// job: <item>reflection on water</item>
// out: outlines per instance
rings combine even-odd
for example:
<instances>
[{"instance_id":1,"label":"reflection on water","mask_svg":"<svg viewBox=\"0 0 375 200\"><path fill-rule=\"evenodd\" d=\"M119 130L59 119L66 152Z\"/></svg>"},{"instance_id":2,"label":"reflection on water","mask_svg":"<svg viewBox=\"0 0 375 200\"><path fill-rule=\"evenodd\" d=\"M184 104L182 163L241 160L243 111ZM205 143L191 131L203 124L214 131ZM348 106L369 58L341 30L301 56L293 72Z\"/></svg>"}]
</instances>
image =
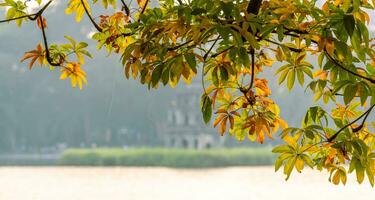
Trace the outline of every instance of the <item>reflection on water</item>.
<instances>
[{"instance_id":1,"label":"reflection on water","mask_svg":"<svg viewBox=\"0 0 375 200\"><path fill-rule=\"evenodd\" d=\"M322 200L327 199L331 200L336 199L344 200L349 199L371 200L375 199L375 189L366 184L361 186L357 185L353 177L348 182L347 186L335 186L328 183L328 175L313 171L305 171L303 175L293 174L290 181L286 182L281 174L274 174L272 167L255 167L195 170L189 170L158 168L80 168L58 167L2 167L0 171L0 200L7 200L93 200L170 200L212 200L226 200L230 199L241 200L285 199Z\"/></svg>"}]
</instances>

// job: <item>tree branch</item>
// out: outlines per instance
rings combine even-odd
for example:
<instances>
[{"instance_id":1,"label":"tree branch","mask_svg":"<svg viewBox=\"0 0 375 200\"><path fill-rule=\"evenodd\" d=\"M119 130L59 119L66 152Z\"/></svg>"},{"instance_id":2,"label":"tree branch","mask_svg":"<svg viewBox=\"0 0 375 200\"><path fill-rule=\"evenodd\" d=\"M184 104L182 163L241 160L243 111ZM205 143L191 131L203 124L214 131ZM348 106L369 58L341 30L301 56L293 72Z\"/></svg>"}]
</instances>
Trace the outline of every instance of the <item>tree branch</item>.
<instances>
[{"instance_id":1,"label":"tree branch","mask_svg":"<svg viewBox=\"0 0 375 200\"><path fill-rule=\"evenodd\" d=\"M41 23L42 34L45 48L46 54L46 59L48 63L52 66L61 66L61 63L57 63L53 62L53 60L50 56L49 48L46 35L42 15L39 15L39 18L41 22L40 25Z\"/></svg>"},{"instance_id":2,"label":"tree branch","mask_svg":"<svg viewBox=\"0 0 375 200\"><path fill-rule=\"evenodd\" d=\"M287 46L272 40L265 38L266 39L261 39L263 40L269 42L273 44L287 48L292 51L295 52L299 53L303 51L302 49L295 48Z\"/></svg>"},{"instance_id":3,"label":"tree branch","mask_svg":"<svg viewBox=\"0 0 375 200\"><path fill-rule=\"evenodd\" d=\"M203 57L204 61L202 68L202 73L201 77L202 75L201 81L203 89L205 94L207 94L207 93L204 82L204 73L205 69L206 61L208 57L208 56L216 44L217 42L220 38L220 36L217 36L217 37L210 48L209 49L205 54Z\"/></svg>"},{"instance_id":4,"label":"tree branch","mask_svg":"<svg viewBox=\"0 0 375 200\"><path fill-rule=\"evenodd\" d=\"M168 51L171 51L176 50L188 44L194 40L189 40L179 45L172 47L168 48Z\"/></svg>"},{"instance_id":5,"label":"tree branch","mask_svg":"<svg viewBox=\"0 0 375 200\"><path fill-rule=\"evenodd\" d=\"M203 56L205 63L207 59L209 54L210 54L217 42L220 38L220 36L218 36L214 41L210 48L209 49L205 54L205 55Z\"/></svg>"},{"instance_id":6,"label":"tree branch","mask_svg":"<svg viewBox=\"0 0 375 200\"><path fill-rule=\"evenodd\" d=\"M211 55L210 58L214 58L228 51L233 48L235 47L233 46L231 46L221 51Z\"/></svg>"},{"instance_id":7,"label":"tree branch","mask_svg":"<svg viewBox=\"0 0 375 200\"><path fill-rule=\"evenodd\" d=\"M83 7L85 11L85 12L96 29L100 32L102 32L102 28L95 22L88 10L83 0L80 0Z\"/></svg>"},{"instance_id":8,"label":"tree branch","mask_svg":"<svg viewBox=\"0 0 375 200\"><path fill-rule=\"evenodd\" d=\"M10 22L16 20L20 19L27 18L34 21L35 20L41 15L43 14L43 13L52 2L54 0L50 0L47 4L42 7L39 11L33 14L26 15L13 18L4 20L0 20L0 23Z\"/></svg>"},{"instance_id":9,"label":"tree branch","mask_svg":"<svg viewBox=\"0 0 375 200\"><path fill-rule=\"evenodd\" d=\"M375 106L375 104L374 104L365 112L355 120L351 122L343 127L333 135L330 137L329 137L327 141L330 142L331 142L336 139L339 134L347 128L351 126L357 122L362 118L365 117L361 125L358 127L352 130L353 132L357 132L361 130L363 127L365 122Z\"/></svg>"},{"instance_id":10,"label":"tree branch","mask_svg":"<svg viewBox=\"0 0 375 200\"><path fill-rule=\"evenodd\" d=\"M324 49L325 53L327 56L334 64L342 69L347 72L355 76L359 77L368 81L374 84L375 84L375 80L364 76L355 72L354 72L350 70L345 67L330 55L326 50L327 49Z\"/></svg>"},{"instance_id":11,"label":"tree branch","mask_svg":"<svg viewBox=\"0 0 375 200\"><path fill-rule=\"evenodd\" d=\"M248 90L251 90L253 88L255 76L255 52L254 48L251 47L250 51L251 57L251 69L252 73L251 76L251 80Z\"/></svg>"},{"instance_id":12,"label":"tree branch","mask_svg":"<svg viewBox=\"0 0 375 200\"><path fill-rule=\"evenodd\" d=\"M250 1L247 7L247 13L251 13L255 15L257 15L258 14L263 1L264 0L250 0Z\"/></svg>"}]
</instances>

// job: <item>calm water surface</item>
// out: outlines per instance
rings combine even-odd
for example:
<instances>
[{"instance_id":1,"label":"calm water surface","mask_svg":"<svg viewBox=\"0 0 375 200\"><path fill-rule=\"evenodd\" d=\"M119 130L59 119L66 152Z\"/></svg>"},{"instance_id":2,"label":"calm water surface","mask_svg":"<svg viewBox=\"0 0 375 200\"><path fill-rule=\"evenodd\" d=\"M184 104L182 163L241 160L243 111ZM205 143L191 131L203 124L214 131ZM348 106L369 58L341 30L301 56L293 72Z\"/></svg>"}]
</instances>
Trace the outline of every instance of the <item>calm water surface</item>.
<instances>
[{"instance_id":1,"label":"calm water surface","mask_svg":"<svg viewBox=\"0 0 375 200\"><path fill-rule=\"evenodd\" d=\"M306 171L302 174L293 174L290 180L286 183L281 173L275 174L272 167L257 167L193 170L189 170L158 168L83 168L61 167L0 167L0 200L202 200L280 200L292 200L296 199L309 200L368 200L375 200L375 189L366 184L359 187L352 176L346 186L334 186L328 183L328 175L313 171Z\"/></svg>"}]
</instances>

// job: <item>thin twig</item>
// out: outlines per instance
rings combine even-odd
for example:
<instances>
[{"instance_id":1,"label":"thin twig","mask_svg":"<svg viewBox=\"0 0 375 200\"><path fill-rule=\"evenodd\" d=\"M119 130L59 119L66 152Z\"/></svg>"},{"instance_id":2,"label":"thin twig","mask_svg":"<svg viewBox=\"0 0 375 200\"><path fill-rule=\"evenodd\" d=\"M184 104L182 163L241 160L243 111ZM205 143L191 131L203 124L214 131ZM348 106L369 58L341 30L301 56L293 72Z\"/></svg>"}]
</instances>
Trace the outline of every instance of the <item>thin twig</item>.
<instances>
[{"instance_id":1,"label":"thin twig","mask_svg":"<svg viewBox=\"0 0 375 200\"><path fill-rule=\"evenodd\" d=\"M211 55L211 56L209 57L214 58L228 51L233 48L235 47L233 46L231 46L217 53Z\"/></svg>"},{"instance_id":2,"label":"thin twig","mask_svg":"<svg viewBox=\"0 0 375 200\"><path fill-rule=\"evenodd\" d=\"M287 48L292 51L295 52L299 53L303 51L303 49L301 49L290 47L285 45L269 39L265 38L261 40L265 40L266 41L274 44L280 46Z\"/></svg>"},{"instance_id":3,"label":"thin twig","mask_svg":"<svg viewBox=\"0 0 375 200\"><path fill-rule=\"evenodd\" d=\"M121 0L121 2L122 2L125 13L127 16L130 16L130 10L128 6L127 5L124 0Z\"/></svg>"},{"instance_id":4,"label":"thin twig","mask_svg":"<svg viewBox=\"0 0 375 200\"><path fill-rule=\"evenodd\" d=\"M205 67L208 56L220 38L220 36L217 36L217 37L210 48L209 49L205 54L203 57L204 61L202 68L202 73L201 77L202 76L201 80L202 84L202 88L203 88L205 94L207 94L207 93L204 82L204 75Z\"/></svg>"}]
</instances>

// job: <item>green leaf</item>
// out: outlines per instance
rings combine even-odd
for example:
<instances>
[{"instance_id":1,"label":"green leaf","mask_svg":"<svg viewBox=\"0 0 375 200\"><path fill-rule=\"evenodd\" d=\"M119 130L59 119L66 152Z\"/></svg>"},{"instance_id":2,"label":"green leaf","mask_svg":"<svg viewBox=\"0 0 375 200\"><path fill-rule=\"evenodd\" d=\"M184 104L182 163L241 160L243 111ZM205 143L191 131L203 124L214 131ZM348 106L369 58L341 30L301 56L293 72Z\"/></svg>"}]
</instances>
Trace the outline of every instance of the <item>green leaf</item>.
<instances>
[{"instance_id":1,"label":"green leaf","mask_svg":"<svg viewBox=\"0 0 375 200\"><path fill-rule=\"evenodd\" d=\"M343 0L342 8L344 12L347 12L350 7L352 0Z\"/></svg>"},{"instance_id":2,"label":"green leaf","mask_svg":"<svg viewBox=\"0 0 375 200\"><path fill-rule=\"evenodd\" d=\"M206 124L210 122L212 115L212 101L210 97L206 94L203 94L201 98L201 113L202 111L204 121Z\"/></svg>"},{"instance_id":3,"label":"green leaf","mask_svg":"<svg viewBox=\"0 0 375 200\"><path fill-rule=\"evenodd\" d=\"M375 183L374 174L372 173L371 166L368 166L366 169L366 173L369 181L372 187L374 187Z\"/></svg>"},{"instance_id":4,"label":"green leaf","mask_svg":"<svg viewBox=\"0 0 375 200\"><path fill-rule=\"evenodd\" d=\"M249 68L250 66L250 59L248 54L245 48L244 47L240 47L242 48L239 48L238 54L242 64L246 67Z\"/></svg>"},{"instance_id":5,"label":"green leaf","mask_svg":"<svg viewBox=\"0 0 375 200\"><path fill-rule=\"evenodd\" d=\"M355 20L353 15L344 15L343 20L346 32L347 32L349 36L352 36L355 28Z\"/></svg>"},{"instance_id":6,"label":"green leaf","mask_svg":"<svg viewBox=\"0 0 375 200\"><path fill-rule=\"evenodd\" d=\"M284 153L280 155L275 161L275 172L278 171L286 159L291 158L289 157L293 157L293 154L289 153Z\"/></svg>"},{"instance_id":7,"label":"green leaf","mask_svg":"<svg viewBox=\"0 0 375 200\"><path fill-rule=\"evenodd\" d=\"M194 72L195 73L197 73L197 69L196 67L197 63L196 62L196 58L194 53L189 53L184 55L185 59L189 65L190 67Z\"/></svg>"},{"instance_id":8,"label":"green leaf","mask_svg":"<svg viewBox=\"0 0 375 200\"><path fill-rule=\"evenodd\" d=\"M287 81L287 86L290 91L292 88L293 88L295 80L295 70L293 69L289 71Z\"/></svg>"},{"instance_id":9,"label":"green leaf","mask_svg":"<svg viewBox=\"0 0 375 200\"><path fill-rule=\"evenodd\" d=\"M310 157L304 154L301 154L301 157L310 168L313 168L314 166L314 164Z\"/></svg>"},{"instance_id":10,"label":"green leaf","mask_svg":"<svg viewBox=\"0 0 375 200\"><path fill-rule=\"evenodd\" d=\"M273 153L282 153L287 152L291 150L289 146L287 145L281 145L283 146L278 146L273 149L272 150Z\"/></svg>"},{"instance_id":11,"label":"green leaf","mask_svg":"<svg viewBox=\"0 0 375 200\"><path fill-rule=\"evenodd\" d=\"M151 78L151 83L152 87L155 87L158 83L162 75L163 67L163 65L157 65L159 66L155 66L157 67L153 70Z\"/></svg>"},{"instance_id":12,"label":"green leaf","mask_svg":"<svg viewBox=\"0 0 375 200\"><path fill-rule=\"evenodd\" d=\"M304 84L304 74L301 70L297 70L297 75L298 81L302 87Z\"/></svg>"},{"instance_id":13,"label":"green leaf","mask_svg":"<svg viewBox=\"0 0 375 200\"><path fill-rule=\"evenodd\" d=\"M288 180L292 172L295 165L295 164L297 157L293 157L289 159L285 165L284 170L284 174L287 175L286 180Z\"/></svg>"},{"instance_id":14,"label":"green leaf","mask_svg":"<svg viewBox=\"0 0 375 200\"><path fill-rule=\"evenodd\" d=\"M367 69L369 74L373 76L375 76L375 67L373 65L369 64L367 64L366 66L366 70Z\"/></svg>"},{"instance_id":15,"label":"green leaf","mask_svg":"<svg viewBox=\"0 0 375 200\"><path fill-rule=\"evenodd\" d=\"M353 84L351 84L347 86L344 91L344 102L346 105L350 103L352 101L356 94L357 90L357 86Z\"/></svg>"}]
</instances>

